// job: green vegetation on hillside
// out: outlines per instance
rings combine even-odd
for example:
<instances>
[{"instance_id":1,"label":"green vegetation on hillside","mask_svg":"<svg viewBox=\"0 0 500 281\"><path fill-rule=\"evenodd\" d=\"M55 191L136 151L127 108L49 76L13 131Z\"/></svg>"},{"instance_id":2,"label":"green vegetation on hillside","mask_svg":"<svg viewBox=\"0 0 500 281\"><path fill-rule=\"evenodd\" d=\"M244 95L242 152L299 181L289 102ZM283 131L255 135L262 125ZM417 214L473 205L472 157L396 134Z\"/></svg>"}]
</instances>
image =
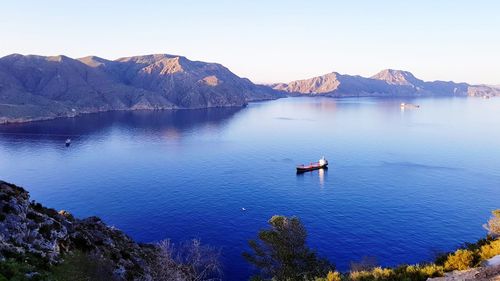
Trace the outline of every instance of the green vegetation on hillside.
<instances>
[{"instance_id":1,"label":"green vegetation on hillside","mask_svg":"<svg viewBox=\"0 0 500 281\"><path fill-rule=\"evenodd\" d=\"M306 231L299 219L294 217L290 218L282 216L274 216L269 220L270 230L260 230L257 240L250 240L249 244L254 253L244 253L243 255L246 260L261 270L261 275L253 277L253 280L266 280L273 278L276 280L312 280L317 276L325 275L334 268L326 259L320 258L306 244Z\"/></svg>"},{"instance_id":2,"label":"green vegetation on hillside","mask_svg":"<svg viewBox=\"0 0 500 281\"><path fill-rule=\"evenodd\" d=\"M467 243L454 252L441 255L433 262L413 265L402 265L392 268L385 268L374 265L356 266L352 268L350 272L342 273L335 271L328 261L318 258L313 250L307 247L305 239L307 235L304 227L297 218L289 218L281 216L273 216L269 222L270 229L260 231L258 237L260 241L250 240L249 244L254 253L243 253L244 257L262 273L258 276L254 276L251 280L297 281L424 281L431 277L443 276L445 272L456 270L463 270L478 266L484 261L500 254L500 210L495 210L492 217L485 226L489 233L487 237L474 243Z\"/></svg>"}]
</instances>

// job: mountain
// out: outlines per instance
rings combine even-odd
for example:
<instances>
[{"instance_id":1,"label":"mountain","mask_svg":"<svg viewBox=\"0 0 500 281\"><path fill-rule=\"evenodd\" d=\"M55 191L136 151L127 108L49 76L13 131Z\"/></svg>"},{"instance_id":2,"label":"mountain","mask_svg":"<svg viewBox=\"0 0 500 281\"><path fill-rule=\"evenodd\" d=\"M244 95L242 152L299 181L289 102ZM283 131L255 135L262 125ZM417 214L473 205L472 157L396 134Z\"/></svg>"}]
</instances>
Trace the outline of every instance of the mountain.
<instances>
[{"instance_id":1,"label":"mountain","mask_svg":"<svg viewBox=\"0 0 500 281\"><path fill-rule=\"evenodd\" d=\"M73 116L83 113L117 110L160 109L185 109L215 107L242 106L251 101L279 98L282 94L267 87L254 84L249 79L239 77L220 64L192 61L184 57L164 54L129 57L115 60L108 60L93 56L75 59L64 56L42 56L13 54L0 59L0 123L39 120Z\"/></svg>"},{"instance_id":2,"label":"mountain","mask_svg":"<svg viewBox=\"0 0 500 281\"><path fill-rule=\"evenodd\" d=\"M471 85L464 83L460 83L441 81L426 82L417 78L411 72L398 70L386 69L369 78L359 76L345 75L334 72L320 76L308 79L293 81L287 84L283 83L275 84L273 88L277 90L293 94L321 95L338 97L359 96L380 96L384 97L407 96L494 96L500 95L500 90L496 88L482 85Z\"/></svg>"}]
</instances>

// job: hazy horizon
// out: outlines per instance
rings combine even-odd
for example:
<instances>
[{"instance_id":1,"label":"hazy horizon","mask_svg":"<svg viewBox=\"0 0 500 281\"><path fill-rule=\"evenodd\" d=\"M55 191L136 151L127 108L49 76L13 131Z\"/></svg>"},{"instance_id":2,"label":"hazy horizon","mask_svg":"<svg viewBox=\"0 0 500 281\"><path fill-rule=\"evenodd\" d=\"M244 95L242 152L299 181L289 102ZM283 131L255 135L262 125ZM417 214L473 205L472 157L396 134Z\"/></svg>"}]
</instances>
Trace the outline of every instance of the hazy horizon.
<instances>
[{"instance_id":1,"label":"hazy horizon","mask_svg":"<svg viewBox=\"0 0 500 281\"><path fill-rule=\"evenodd\" d=\"M410 71L418 78L428 81L439 80L496 85L500 84L500 56L496 53L500 46L500 37L497 30L500 20L497 14L500 4L494 1L442 1L435 3L431 0L414 3L357 1L347 3L336 1L312 1L305 3L298 1L213 1L209 3L200 1L150 1L146 3L135 3L124 1L108 1L104 3L94 0L79 3L54 0L41 2L32 0L4 3L0 15L0 23L5 27L0 32L3 41L0 47L0 56L16 53L42 55L65 55L75 58L93 55L109 59L129 56L160 53L181 55L193 60L221 63L236 74L258 83L276 83L309 78L335 71L340 73L369 77L383 69L398 69Z\"/></svg>"}]
</instances>

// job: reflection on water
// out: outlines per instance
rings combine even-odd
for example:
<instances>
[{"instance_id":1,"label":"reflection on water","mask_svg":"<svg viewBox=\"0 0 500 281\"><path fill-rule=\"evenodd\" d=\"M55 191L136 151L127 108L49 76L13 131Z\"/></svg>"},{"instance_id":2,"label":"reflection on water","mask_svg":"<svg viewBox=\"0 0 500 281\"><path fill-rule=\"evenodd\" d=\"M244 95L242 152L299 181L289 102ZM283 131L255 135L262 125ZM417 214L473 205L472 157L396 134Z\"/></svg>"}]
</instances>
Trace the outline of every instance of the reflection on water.
<instances>
[{"instance_id":1,"label":"reflection on water","mask_svg":"<svg viewBox=\"0 0 500 281\"><path fill-rule=\"evenodd\" d=\"M139 111L117 111L82 115L74 118L63 118L45 121L15 124L9 124L0 126L0 141L7 145L16 141L29 140L39 140L50 141L59 143L69 137L73 140L84 139L97 135L109 134L113 130L130 130L137 134L156 136L178 139L182 137L185 132L202 128L212 130L224 125L224 122L242 109L234 106L229 108L219 108L192 110Z\"/></svg>"},{"instance_id":2,"label":"reflection on water","mask_svg":"<svg viewBox=\"0 0 500 281\"><path fill-rule=\"evenodd\" d=\"M320 186L322 187L324 186L325 176L326 172L328 168L323 168L325 169L321 169L318 171L319 179Z\"/></svg>"},{"instance_id":3,"label":"reflection on water","mask_svg":"<svg viewBox=\"0 0 500 281\"><path fill-rule=\"evenodd\" d=\"M297 179L299 179L302 183L305 177L310 178L316 178L319 180L317 181L320 187L324 187L325 183L326 179L327 181L328 171L328 167L326 168L324 168L307 172L297 173Z\"/></svg>"}]
</instances>

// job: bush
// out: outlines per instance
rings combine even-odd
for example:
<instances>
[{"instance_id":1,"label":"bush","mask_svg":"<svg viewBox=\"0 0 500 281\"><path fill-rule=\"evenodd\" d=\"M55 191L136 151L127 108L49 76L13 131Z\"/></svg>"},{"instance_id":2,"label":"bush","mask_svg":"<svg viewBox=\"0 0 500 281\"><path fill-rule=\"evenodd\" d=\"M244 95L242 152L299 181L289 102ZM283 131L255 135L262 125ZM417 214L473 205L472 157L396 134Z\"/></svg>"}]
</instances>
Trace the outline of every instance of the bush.
<instances>
[{"instance_id":1,"label":"bush","mask_svg":"<svg viewBox=\"0 0 500 281\"><path fill-rule=\"evenodd\" d=\"M162 241L157 244L157 252L149 262L150 271L152 280L159 281L194 280L209 280L213 281L222 280L220 277L222 273L219 259L220 251L214 248L207 246L201 244L200 240L195 239L182 243L177 246L172 243L168 239Z\"/></svg>"},{"instance_id":2,"label":"bush","mask_svg":"<svg viewBox=\"0 0 500 281\"><path fill-rule=\"evenodd\" d=\"M327 276L326 280L329 281L341 281L341 276L339 272L335 271L336 272L329 271L327 275Z\"/></svg>"},{"instance_id":3,"label":"bush","mask_svg":"<svg viewBox=\"0 0 500 281\"><path fill-rule=\"evenodd\" d=\"M481 259L482 260L486 260L491 258L497 255L500 255L500 239L492 241L490 244L483 245L479 250L479 255Z\"/></svg>"},{"instance_id":4,"label":"bush","mask_svg":"<svg viewBox=\"0 0 500 281\"><path fill-rule=\"evenodd\" d=\"M335 271L329 271L326 277L327 278L316 278L315 281L343 281L342 276L339 272ZM251 279L251 281L259 281L263 279L261 279Z\"/></svg>"},{"instance_id":5,"label":"bush","mask_svg":"<svg viewBox=\"0 0 500 281\"><path fill-rule=\"evenodd\" d=\"M372 272L366 271L351 271L349 275L349 280L356 281L365 281L373 280L374 278L371 273Z\"/></svg>"},{"instance_id":6,"label":"bush","mask_svg":"<svg viewBox=\"0 0 500 281\"><path fill-rule=\"evenodd\" d=\"M485 226L484 224L485 229L488 230L489 235L496 238L496 237L500 237L500 209L499 209L492 211L492 216Z\"/></svg>"},{"instance_id":7,"label":"bush","mask_svg":"<svg viewBox=\"0 0 500 281\"><path fill-rule=\"evenodd\" d=\"M62 281L86 281L90 280L95 281L105 281L116 280L113 274L113 267L110 261L102 257L94 255L89 255L82 252L76 252L66 256L61 264L57 265L53 270L53 280Z\"/></svg>"},{"instance_id":8,"label":"bush","mask_svg":"<svg viewBox=\"0 0 500 281\"><path fill-rule=\"evenodd\" d=\"M470 268L473 264L474 258L474 254L473 252L469 250L459 249L454 253L449 255L447 260L446 261L444 266L445 270L449 271L456 270L464 270Z\"/></svg>"},{"instance_id":9,"label":"bush","mask_svg":"<svg viewBox=\"0 0 500 281\"><path fill-rule=\"evenodd\" d=\"M441 266L440 266L433 264L428 264L430 265L426 265L420 268L420 272L421 272L423 276L428 277L438 277L444 275L444 268Z\"/></svg>"},{"instance_id":10,"label":"bush","mask_svg":"<svg viewBox=\"0 0 500 281\"><path fill-rule=\"evenodd\" d=\"M37 281L48 280L47 275L43 272L39 272L34 266L27 262L16 260L18 259L8 259L0 262L0 281L8 281L6 280L13 281ZM30 274L33 277L29 277Z\"/></svg>"}]
</instances>

